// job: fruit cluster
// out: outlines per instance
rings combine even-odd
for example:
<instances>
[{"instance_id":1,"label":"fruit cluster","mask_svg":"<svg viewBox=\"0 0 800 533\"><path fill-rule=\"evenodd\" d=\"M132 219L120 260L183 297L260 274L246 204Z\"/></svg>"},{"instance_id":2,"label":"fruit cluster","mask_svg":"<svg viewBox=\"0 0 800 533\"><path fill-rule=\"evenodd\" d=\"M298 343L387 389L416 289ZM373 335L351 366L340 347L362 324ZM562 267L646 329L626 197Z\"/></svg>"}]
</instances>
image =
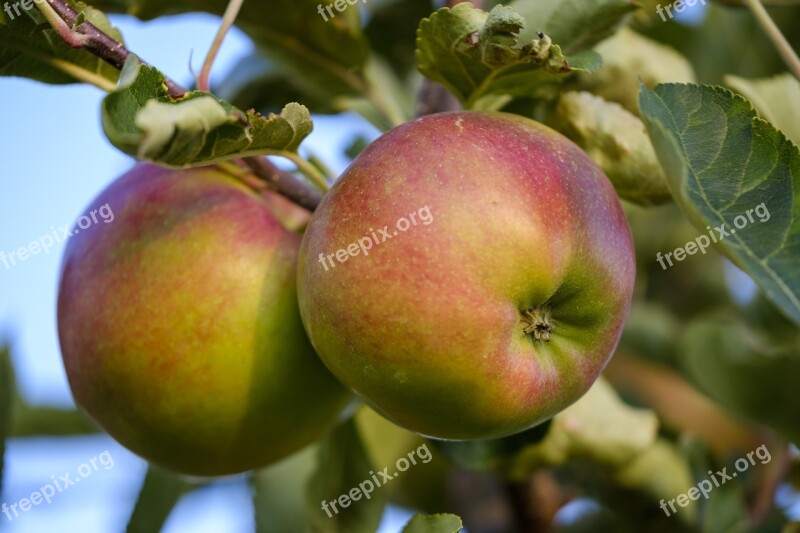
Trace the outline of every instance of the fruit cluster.
<instances>
[{"instance_id":1,"label":"fruit cluster","mask_svg":"<svg viewBox=\"0 0 800 533\"><path fill-rule=\"evenodd\" d=\"M338 420L353 397L351 391L395 423L426 436L443 439L495 438L523 431L553 416L583 395L599 375L616 346L630 304L635 271L631 233L613 187L595 164L569 140L529 119L497 113L459 112L433 115L402 125L379 138L356 159L325 197L301 236L288 222L305 218L301 209L281 206L215 167L173 171L142 163L110 185L91 205L110 204L117 220L71 239L64 261L58 304L59 333L66 370L77 403L114 438L148 460L177 471L198 475L223 475L264 466L290 454L322 436ZM385 228L398 213L413 213L427 205L437 217L357 260L324 270L318 263L319 255L347 248L372 228Z\"/></svg>"}]
</instances>

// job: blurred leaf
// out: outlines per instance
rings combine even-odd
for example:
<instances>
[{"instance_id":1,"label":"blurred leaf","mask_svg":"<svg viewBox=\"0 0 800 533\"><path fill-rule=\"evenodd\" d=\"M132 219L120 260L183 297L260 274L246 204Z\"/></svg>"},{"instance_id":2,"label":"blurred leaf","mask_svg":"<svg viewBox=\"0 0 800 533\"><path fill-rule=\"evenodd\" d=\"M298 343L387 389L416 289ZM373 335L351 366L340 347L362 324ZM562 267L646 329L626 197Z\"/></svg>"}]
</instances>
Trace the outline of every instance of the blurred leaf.
<instances>
[{"instance_id":1,"label":"blurred leaf","mask_svg":"<svg viewBox=\"0 0 800 533\"><path fill-rule=\"evenodd\" d=\"M752 80L730 75L725 77L725 83L739 93L749 99L759 113L761 117L770 122L796 144L800 147L800 81L788 72L768 79Z\"/></svg>"},{"instance_id":2,"label":"blurred leaf","mask_svg":"<svg viewBox=\"0 0 800 533\"><path fill-rule=\"evenodd\" d=\"M629 355L619 350L606 368L603 374L625 397L647 406L657 413L662 427L672 433L694 435L720 458L748 452L763 442L763 435L740 418L732 415L716 402L700 392L679 373L671 368Z\"/></svg>"},{"instance_id":3,"label":"blurred leaf","mask_svg":"<svg viewBox=\"0 0 800 533\"><path fill-rule=\"evenodd\" d=\"M698 17L693 24L683 24L670 21L665 23L656 11L656 6L667 4L662 0L637 0L644 6L634 15L644 23L637 26L637 30L658 41L674 48L686 57L693 66L700 83L722 84L724 76L731 73L750 78L760 78L786 71L786 66L767 35L761 28L749 9L730 8L709 2L705 9L696 5ZM796 31L800 20L800 8L784 8L774 12L773 18L795 50L800 49L800 32ZM677 82L682 80L672 79L663 82Z\"/></svg>"},{"instance_id":4,"label":"blurred leaf","mask_svg":"<svg viewBox=\"0 0 800 533\"><path fill-rule=\"evenodd\" d=\"M214 94L240 107L253 108L263 111L279 111L287 101L302 101L315 114L332 114L349 110L359 112L380 129L387 130L393 126L392 119L405 121L411 118L413 103L408 91L399 81L388 65L378 58L371 58L364 68L364 78L370 85L374 101L359 95L351 95L309 94L303 91L296 76L290 75L260 54L252 53L241 59L228 77L215 87ZM380 112L374 105L381 105Z\"/></svg>"},{"instance_id":5,"label":"blurred leaf","mask_svg":"<svg viewBox=\"0 0 800 533\"><path fill-rule=\"evenodd\" d=\"M366 89L360 72L367 59L368 48L360 30L359 7L350 5L341 13L334 9L332 20L325 11L326 21L318 12L318 5L328 5L317 0L271 0L267 2L244 2L236 22L259 46L260 51L278 63L305 93L321 99L341 94L361 93ZM127 13L146 20L165 15L192 12L205 12L221 16L227 6L229 0L175 0L168 2L153 0L95 0L92 4L107 11Z\"/></svg>"},{"instance_id":6,"label":"blurred leaf","mask_svg":"<svg viewBox=\"0 0 800 533\"><path fill-rule=\"evenodd\" d=\"M250 483L253 489L253 499L256 521L256 533L307 533L311 531L310 519L307 512L306 487L317 464L318 446L312 445L270 467L254 473L250 477Z\"/></svg>"},{"instance_id":7,"label":"blurred leaf","mask_svg":"<svg viewBox=\"0 0 800 533\"><path fill-rule=\"evenodd\" d=\"M397 75L404 78L414 66L415 37L417 26L420 20L429 15L434 9L434 2L430 0L390 0L380 3L371 0L366 5L370 15L364 33L374 51L384 57Z\"/></svg>"},{"instance_id":8,"label":"blurred leaf","mask_svg":"<svg viewBox=\"0 0 800 533\"><path fill-rule=\"evenodd\" d=\"M745 487L743 483L726 483L716 487L706 503L707 507L702 517L702 533L722 533L742 531L748 531L748 526Z\"/></svg>"},{"instance_id":9,"label":"blurred leaf","mask_svg":"<svg viewBox=\"0 0 800 533\"><path fill-rule=\"evenodd\" d=\"M701 233L713 232L720 237L718 247L756 282L765 292L796 324L800 323L800 193L800 150L769 123L757 117L749 102L721 87L670 84L657 86L653 93L642 86L640 105L647 129L666 172L674 198ZM745 224L734 229L735 221L742 219ZM727 238L713 227L731 233Z\"/></svg>"},{"instance_id":10,"label":"blurred leaf","mask_svg":"<svg viewBox=\"0 0 800 533\"><path fill-rule=\"evenodd\" d=\"M375 467L371 463L352 418L341 425L320 442L318 456L318 468L312 476L307 489L307 511L315 531L329 533L343 532L354 533L372 533L377 529L382 517L386 499L386 493L382 486L376 486L373 476ZM372 492L367 491L367 481L373 488ZM329 511L323 511L322 504L327 504ZM393 472L389 471L387 475L392 476ZM351 494L358 498L352 499ZM343 500L347 506L342 505Z\"/></svg>"},{"instance_id":11,"label":"blurred leaf","mask_svg":"<svg viewBox=\"0 0 800 533\"><path fill-rule=\"evenodd\" d=\"M598 532L631 533L697 533L697 528L688 522L690 514L683 511L677 516L667 516L660 507L660 498L656 499L649 487L632 488L628 485L620 482L615 473L616 468L601 464L586 458L578 458L554 469L558 479L569 492L578 496L578 501L583 505L573 507L574 514L580 516L580 520L569 521L568 525L554 528L558 533L567 532L581 533ZM664 475L662 468L669 465L655 466L659 469L649 475L657 477ZM678 493L672 493L668 498L674 498ZM684 491L689 487L685 486L680 491Z\"/></svg>"},{"instance_id":12,"label":"blurred leaf","mask_svg":"<svg viewBox=\"0 0 800 533\"><path fill-rule=\"evenodd\" d=\"M555 416L547 434L541 442L528 447L522 452L511 468L515 476L523 476L542 465L560 465L573 458L586 458L603 465L617 467L630 461L653 444L657 435L658 421L656 415L650 410L635 408L624 403L605 379L601 376L581 399Z\"/></svg>"},{"instance_id":13,"label":"blurred leaf","mask_svg":"<svg viewBox=\"0 0 800 533\"><path fill-rule=\"evenodd\" d=\"M102 107L103 126L107 136L114 146L135 158L170 166L200 165L232 158L286 151L294 152L313 127L308 110L299 104L288 104L280 115L262 116L252 111L245 113L208 93L195 90L179 100L173 100L167 95L163 74L131 57L123 71L119 89L105 98Z\"/></svg>"},{"instance_id":14,"label":"blurred leaf","mask_svg":"<svg viewBox=\"0 0 800 533\"><path fill-rule=\"evenodd\" d=\"M401 533L459 533L463 528L463 524L461 520L458 516L450 514L441 514L431 515L417 514L411 519L403 529Z\"/></svg>"},{"instance_id":15,"label":"blurred leaf","mask_svg":"<svg viewBox=\"0 0 800 533\"><path fill-rule=\"evenodd\" d=\"M768 425L796 443L800 443L800 397L797 393L797 379L800 373L800 334L794 343L783 347L774 346L751 330L742 322L729 317L714 317L692 323L682 337L680 347L681 362L689 378L704 392L727 408L756 422Z\"/></svg>"},{"instance_id":16,"label":"blurred leaf","mask_svg":"<svg viewBox=\"0 0 800 533\"><path fill-rule=\"evenodd\" d=\"M474 470L483 470L496 469L513 460L518 453L542 441L548 434L552 423L552 419L525 431L504 438L484 440L452 441L431 441L433 446L452 462L463 469Z\"/></svg>"},{"instance_id":17,"label":"blurred leaf","mask_svg":"<svg viewBox=\"0 0 800 533\"><path fill-rule=\"evenodd\" d=\"M521 14L528 23L526 29L519 34L522 41L532 40L537 32L544 32L556 42L560 44L565 53L569 54L586 50L613 34L622 24L627 19L627 15L636 10L637 4L631 0L515 0L509 6Z\"/></svg>"},{"instance_id":18,"label":"blurred leaf","mask_svg":"<svg viewBox=\"0 0 800 533\"><path fill-rule=\"evenodd\" d=\"M652 89L656 84L669 82L690 83L696 81L691 63L682 55L670 47L643 36L628 28L622 28L615 35L599 44L595 49L603 58L603 66L595 73L590 74L578 73L577 78L577 87L602 97L606 100L618 103L633 114L639 115L638 98L640 82Z\"/></svg>"},{"instance_id":19,"label":"blurred leaf","mask_svg":"<svg viewBox=\"0 0 800 533\"><path fill-rule=\"evenodd\" d=\"M362 135L359 135L349 144L345 150L345 155L352 160L356 158L370 143L369 139Z\"/></svg>"},{"instance_id":20,"label":"blurred leaf","mask_svg":"<svg viewBox=\"0 0 800 533\"><path fill-rule=\"evenodd\" d=\"M391 122L384 127L379 124L373 123L383 131L387 131L392 127L407 122L413 118L415 102L411 92L400 80L392 69L390 64L380 57L372 57L367 63L365 70L365 76L372 90L373 98L372 104L379 104L379 108ZM344 104L341 109L351 109Z\"/></svg>"},{"instance_id":21,"label":"blurred leaf","mask_svg":"<svg viewBox=\"0 0 800 533\"><path fill-rule=\"evenodd\" d=\"M428 442L419 435L394 424L364 404L359 409L354 419L366 451L373 465L393 465L400 458L416 449L420 463L405 472L386 487L389 501L403 507L430 512L438 512L448 508L448 496L447 477L452 467L441 453L432 453L428 445L435 446L434 442ZM420 453L425 450L425 454Z\"/></svg>"},{"instance_id":22,"label":"blurred leaf","mask_svg":"<svg viewBox=\"0 0 800 533\"><path fill-rule=\"evenodd\" d=\"M287 76L295 81L308 95L321 99L348 94L364 94L369 90L364 81L362 72L369 54L368 44L361 33L359 7L348 4L342 14L333 9L335 18L326 20L318 13L318 6L327 6L328 2L321 3L316 0L272 0L268 2L247 2L237 23L250 35L265 55L277 62L286 70ZM225 0L218 3L222 9L227 4ZM184 0L193 3L197 0Z\"/></svg>"},{"instance_id":23,"label":"blurred leaf","mask_svg":"<svg viewBox=\"0 0 800 533\"><path fill-rule=\"evenodd\" d=\"M184 494L195 488L195 485L178 475L165 471L153 466L149 466L134 509L126 529L127 533L151 533L161 530L173 508Z\"/></svg>"},{"instance_id":24,"label":"blurred leaf","mask_svg":"<svg viewBox=\"0 0 800 533\"><path fill-rule=\"evenodd\" d=\"M90 83L107 91L113 90L119 75L118 70L89 52L69 47L49 25L35 5L28 9L20 9L21 16L7 17L7 13L0 10L0 76L15 76L33 79L41 82L53 84ZM110 23L103 13L84 4L68 0L69 4L79 12L82 19L92 23L116 40L122 42L121 35Z\"/></svg>"},{"instance_id":25,"label":"blurred leaf","mask_svg":"<svg viewBox=\"0 0 800 533\"><path fill-rule=\"evenodd\" d=\"M354 418L354 422L367 456L370 460L370 464L376 465L393 465L397 459L413 449L425 443L425 439L417 434L400 427L391 422L366 405L362 405L358 410Z\"/></svg>"},{"instance_id":26,"label":"blurred leaf","mask_svg":"<svg viewBox=\"0 0 800 533\"><path fill-rule=\"evenodd\" d=\"M652 205L664 203L671 199L667 181L644 126L641 120L618 105L586 92L567 92L561 96L552 117L553 126L580 146L601 168L610 179L620 197L626 200L642 205Z\"/></svg>"},{"instance_id":27,"label":"blurred leaf","mask_svg":"<svg viewBox=\"0 0 800 533\"><path fill-rule=\"evenodd\" d=\"M521 45L518 33L525 25L525 20L509 7L496 6L489 14L466 3L461 3L452 8L442 8L420 23L417 35L417 65L422 74L448 88L469 109L498 109L512 97L534 97L538 91L562 80L565 74L575 71L593 71L600 65L600 58L592 51L567 59L559 48L546 34Z\"/></svg>"},{"instance_id":28,"label":"blurred leaf","mask_svg":"<svg viewBox=\"0 0 800 533\"><path fill-rule=\"evenodd\" d=\"M760 0L763 5L768 6L781 6L800 5L800 0ZM747 4L746 0L711 0L714 2L725 5L746 6Z\"/></svg>"},{"instance_id":29,"label":"blurred leaf","mask_svg":"<svg viewBox=\"0 0 800 533\"><path fill-rule=\"evenodd\" d=\"M658 363L669 365L675 364L677 342L680 330L680 324L677 319L666 307L658 302L633 302L617 351L625 351Z\"/></svg>"},{"instance_id":30,"label":"blurred leaf","mask_svg":"<svg viewBox=\"0 0 800 533\"><path fill-rule=\"evenodd\" d=\"M280 112L287 102L300 101L315 114L330 114L338 112L333 106L329 98L316 98L303 92L294 79L281 71L279 67L259 53L253 52L241 58L231 70L229 75L215 84L212 91L214 95L233 104L241 109L253 108L263 113L272 112Z\"/></svg>"},{"instance_id":31,"label":"blurred leaf","mask_svg":"<svg viewBox=\"0 0 800 533\"><path fill-rule=\"evenodd\" d=\"M624 486L641 490L650 495L654 501L668 500L685 491L695 483L689 462L682 451L675 445L666 439L659 438L652 445L616 470L613 475L618 482ZM696 507L692 506L681 510L681 518L688 522L696 517Z\"/></svg>"},{"instance_id":32,"label":"blurred leaf","mask_svg":"<svg viewBox=\"0 0 800 533\"><path fill-rule=\"evenodd\" d=\"M790 320L768 299L764 295L760 290L743 311L744 320L753 328L766 333L774 344L790 342L798 336L797 326Z\"/></svg>"},{"instance_id":33,"label":"blurred leaf","mask_svg":"<svg viewBox=\"0 0 800 533\"><path fill-rule=\"evenodd\" d=\"M9 436L11 427L13 399L15 387L13 371L11 363L9 349L5 346L0 346L0 494L3 494L3 484L5 441Z\"/></svg>"}]
</instances>

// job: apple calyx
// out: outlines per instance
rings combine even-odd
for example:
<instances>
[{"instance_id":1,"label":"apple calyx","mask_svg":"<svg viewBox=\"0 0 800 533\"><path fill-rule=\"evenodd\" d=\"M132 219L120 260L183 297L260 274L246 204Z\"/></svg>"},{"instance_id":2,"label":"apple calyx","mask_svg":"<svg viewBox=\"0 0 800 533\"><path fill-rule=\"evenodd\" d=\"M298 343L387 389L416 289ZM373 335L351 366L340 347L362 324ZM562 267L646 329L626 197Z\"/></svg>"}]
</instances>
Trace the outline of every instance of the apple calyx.
<instances>
[{"instance_id":1,"label":"apple calyx","mask_svg":"<svg viewBox=\"0 0 800 533\"><path fill-rule=\"evenodd\" d=\"M549 316L549 308L528 308L522 312L522 316L525 326L522 331L526 334L532 335L534 342L542 340L549 343L551 335L554 330L554 325L550 323Z\"/></svg>"}]
</instances>

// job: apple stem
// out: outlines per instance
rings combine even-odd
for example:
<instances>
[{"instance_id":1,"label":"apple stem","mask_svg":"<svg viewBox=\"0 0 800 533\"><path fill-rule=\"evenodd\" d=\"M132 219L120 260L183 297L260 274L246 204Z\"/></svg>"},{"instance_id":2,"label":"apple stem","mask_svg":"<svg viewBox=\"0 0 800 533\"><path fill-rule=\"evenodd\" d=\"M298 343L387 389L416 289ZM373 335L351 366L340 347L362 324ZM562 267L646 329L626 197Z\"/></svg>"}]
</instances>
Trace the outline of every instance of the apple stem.
<instances>
[{"instance_id":1,"label":"apple stem","mask_svg":"<svg viewBox=\"0 0 800 533\"><path fill-rule=\"evenodd\" d=\"M555 328L550 321L549 310L546 308L530 308L522 311L522 316L525 326L522 331L526 334L532 335L534 341L541 341L550 342L551 335Z\"/></svg>"}]
</instances>

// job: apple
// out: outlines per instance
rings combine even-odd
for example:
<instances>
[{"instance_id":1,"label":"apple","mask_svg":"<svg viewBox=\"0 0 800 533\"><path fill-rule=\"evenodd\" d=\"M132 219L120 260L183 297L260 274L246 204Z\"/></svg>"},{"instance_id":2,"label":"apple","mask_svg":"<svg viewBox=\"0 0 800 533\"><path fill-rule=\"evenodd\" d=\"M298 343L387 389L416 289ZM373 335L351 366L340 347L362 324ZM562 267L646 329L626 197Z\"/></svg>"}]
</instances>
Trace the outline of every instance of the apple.
<instances>
[{"instance_id":1,"label":"apple","mask_svg":"<svg viewBox=\"0 0 800 533\"><path fill-rule=\"evenodd\" d=\"M298 267L298 287L301 317L314 347L330 371L380 413L400 426L433 438L460 440L501 437L519 432L545 421L577 400L589 389L613 353L629 310L635 275L634 253L630 229L613 186L588 156L569 140L545 126L517 115L483 112L454 112L428 116L399 126L379 138L353 162L313 214L303 239Z\"/></svg>"},{"instance_id":2,"label":"apple","mask_svg":"<svg viewBox=\"0 0 800 533\"><path fill-rule=\"evenodd\" d=\"M301 237L282 226L270 210L270 201L214 167L176 171L141 163L114 182L92 203L114 214L71 236L64 256L58 299L58 329L65 368L76 403L109 434L132 451L158 465L182 473L201 476L227 475L261 467L287 456L323 435L335 422L352 395L321 364L303 330L296 297L296 263Z\"/></svg>"}]
</instances>

